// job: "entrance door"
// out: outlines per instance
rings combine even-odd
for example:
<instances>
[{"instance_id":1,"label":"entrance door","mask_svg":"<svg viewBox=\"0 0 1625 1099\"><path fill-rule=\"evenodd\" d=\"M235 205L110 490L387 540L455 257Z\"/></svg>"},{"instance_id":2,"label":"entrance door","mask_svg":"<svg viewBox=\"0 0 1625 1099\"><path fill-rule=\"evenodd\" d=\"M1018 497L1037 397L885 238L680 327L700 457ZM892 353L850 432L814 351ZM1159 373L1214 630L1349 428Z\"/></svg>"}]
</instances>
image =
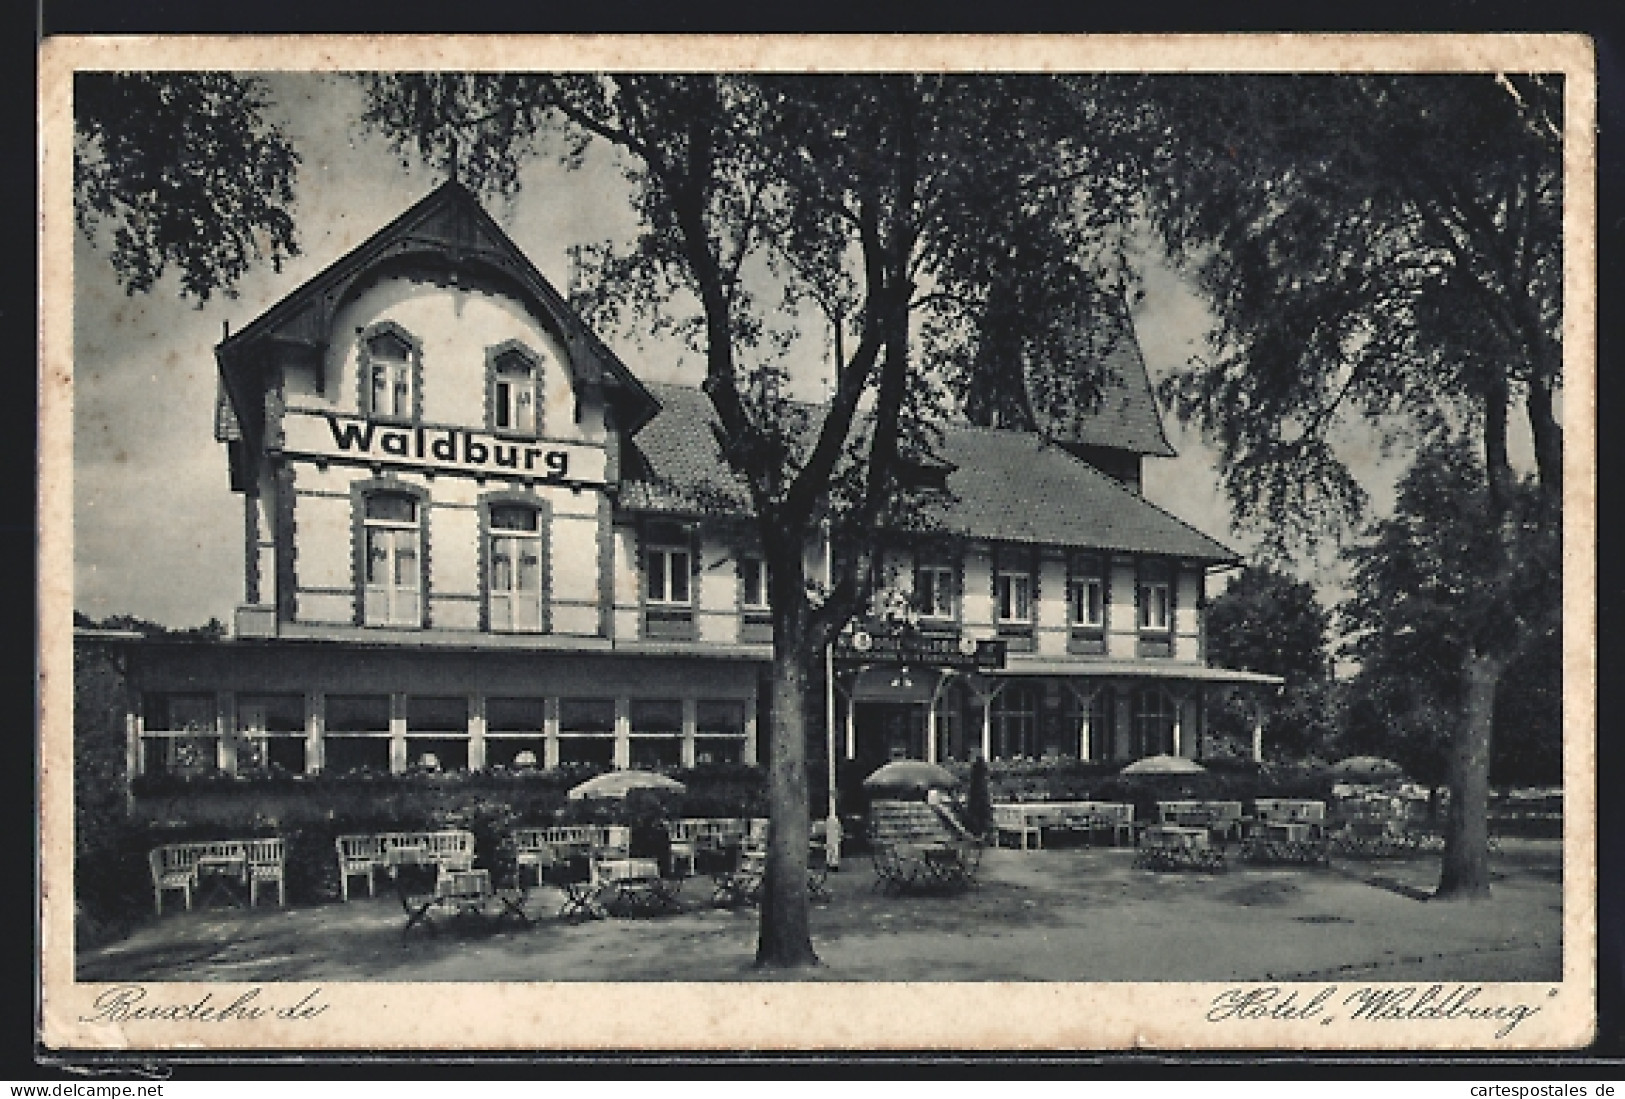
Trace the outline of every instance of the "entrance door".
<instances>
[{"instance_id":1,"label":"entrance door","mask_svg":"<svg viewBox=\"0 0 1625 1099\"><path fill-rule=\"evenodd\" d=\"M926 712L923 705L862 702L855 705L856 757L863 765L865 775L893 759L925 759Z\"/></svg>"}]
</instances>

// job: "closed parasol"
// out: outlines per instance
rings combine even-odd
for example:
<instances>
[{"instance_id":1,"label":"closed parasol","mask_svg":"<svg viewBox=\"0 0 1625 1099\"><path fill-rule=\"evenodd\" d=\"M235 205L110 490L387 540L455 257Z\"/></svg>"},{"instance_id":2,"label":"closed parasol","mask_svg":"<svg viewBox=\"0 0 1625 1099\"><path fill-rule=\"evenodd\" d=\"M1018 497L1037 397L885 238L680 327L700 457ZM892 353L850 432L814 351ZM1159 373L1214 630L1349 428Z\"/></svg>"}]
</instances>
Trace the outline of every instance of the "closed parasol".
<instances>
[{"instance_id":1,"label":"closed parasol","mask_svg":"<svg viewBox=\"0 0 1625 1099\"><path fill-rule=\"evenodd\" d=\"M567 795L570 800L624 798L631 790L646 789L679 794L687 789L682 783L661 774L637 770L619 770L601 774L570 789Z\"/></svg>"},{"instance_id":2,"label":"closed parasol","mask_svg":"<svg viewBox=\"0 0 1625 1099\"><path fill-rule=\"evenodd\" d=\"M883 765L863 780L864 787L870 789L946 790L958 786L958 779L950 771L936 764L920 760L898 760Z\"/></svg>"}]
</instances>

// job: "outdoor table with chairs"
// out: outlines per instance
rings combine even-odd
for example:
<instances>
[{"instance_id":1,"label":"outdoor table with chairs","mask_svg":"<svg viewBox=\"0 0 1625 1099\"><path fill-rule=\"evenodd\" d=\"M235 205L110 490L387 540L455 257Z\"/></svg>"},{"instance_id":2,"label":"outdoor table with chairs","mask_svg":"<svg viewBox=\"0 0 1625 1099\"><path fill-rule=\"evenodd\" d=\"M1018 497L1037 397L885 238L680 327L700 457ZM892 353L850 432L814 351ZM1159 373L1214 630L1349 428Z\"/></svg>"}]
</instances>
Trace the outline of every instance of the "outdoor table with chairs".
<instances>
[{"instance_id":1,"label":"outdoor table with chairs","mask_svg":"<svg viewBox=\"0 0 1625 1099\"><path fill-rule=\"evenodd\" d=\"M160 845L149 852L149 869L154 891L155 911L161 916L163 896L165 892L181 892L185 907L220 905L235 907L253 907L263 886L276 885L279 905L285 905L285 842L280 838L241 839Z\"/></svg>"},{"instance_id":2,"label":"outdoor table with chairs","mask_svg":"<svg viewBox=\"0 0 1625 1099\"><path fill-rule=\"evenodd\" d=\"M1210 831L1206 825L1197 826L1154 824L1142 829L1134 861L1135 867L1143 869L1216 871L1225 869L1225 856L1222 847L1213 843Z\"/></svg>"},{"instance_id":3,"label":"outdoor table with chairs","mask_svg":"<svg viewBox=\"0 0 1625 1099\"><path fill-rule=\"evenodd\" d=\"M432 935L438 933L437 920L468 919L484 923L511 920L528 927L530 920L524 909L529 890L514 876L510 882L494 884L491 872L485 869L448 869L444 863L422 848L398 846L385 853L384 872L392 879L406 918L403 937L415 927L422 927Z\"/></svg>"},{"instance_id":4,"label":"outdoor table with chairs","mask_svg":"<svg viewBox=\"0 0 1625 1099\"><path fill-rule=\"evenodd\" d=\"M964 831L944 808L924 802L877 799L871 802L869 827L872 859L876 875L876 885L888 892L923 890L959 890L975 886L982 852L981 840Z\"/></svg>"},{"instance_id":5,"label":"outdoor table with chairs","mask_svg":"<svg viewBox=\"0 0 1625 1099\"><path fill-rule=\"evenodd\" d=\"M597 862L598 895L594 901L608 914L614 916L653 915L684 910L679 897L682 885L681 877L662 877L658 860L651 858L627 858L623 859L602 859Z\"/></svg>"},{"instance_id":6,"label":"outdoor table with chairs","mask_svg":"<svg viewBox=\"0 0 1625 1099\"><path fill-rule=\"evenodd\" d=\"M1328 858L1328 845L1325 826L1325 803L1317 800L1260 798L1255 801L1253 818L1246 825L1241 848L1242 857L1250 862L1324 865Z\"/></svg>"}]
</instances>

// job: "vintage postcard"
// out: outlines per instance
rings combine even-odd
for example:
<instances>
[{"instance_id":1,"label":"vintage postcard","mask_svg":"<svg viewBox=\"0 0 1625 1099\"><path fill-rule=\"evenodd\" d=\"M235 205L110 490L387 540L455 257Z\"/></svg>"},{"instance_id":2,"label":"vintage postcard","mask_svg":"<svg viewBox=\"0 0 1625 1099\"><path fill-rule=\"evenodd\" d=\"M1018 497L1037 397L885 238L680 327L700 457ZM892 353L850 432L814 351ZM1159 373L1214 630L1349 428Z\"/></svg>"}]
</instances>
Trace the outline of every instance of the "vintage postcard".
<instances>
[{"instance_id":1,"label":"vintage postcard","mask_svg":"<svg viewBox=\"0 0 1625 1099\"><path fill-rule=\"evenodd\" d=\"M1595 78L1592 45L1579 35L49 40L41 53L42 258L42 1045L56 1054L199 1051L1578 1049L1595 1031Z\"/></svg>"}]
</instances>

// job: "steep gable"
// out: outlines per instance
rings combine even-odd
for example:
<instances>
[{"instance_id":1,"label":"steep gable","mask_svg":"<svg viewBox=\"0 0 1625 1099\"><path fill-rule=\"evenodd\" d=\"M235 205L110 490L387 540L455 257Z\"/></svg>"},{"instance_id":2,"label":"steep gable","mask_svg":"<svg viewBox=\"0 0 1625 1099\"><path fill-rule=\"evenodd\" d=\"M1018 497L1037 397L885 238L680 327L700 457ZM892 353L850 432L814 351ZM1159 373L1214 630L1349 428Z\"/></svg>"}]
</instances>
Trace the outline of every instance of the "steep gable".
<instances>
[{"instance_id":1,"label":"steep gable","mask_svg":"<svg viewBox=\"0 0 1625 1099\"><path fill-rule=\"evenodd\" d=\"M622 429L635 430L653 416L658 408L648 390L590 328L502 230L465 186L449 180L216 347L216 359L233 415L245 439L257 442L262 438L264 413L261 397L269 370L284 357L319 356L328 340L337 310L381 271L409 262L429 262L455 280L460 275L501 284L521 299L566 347L572 372L582 384L602 387Z\"/></svg>"}]
</instances>

